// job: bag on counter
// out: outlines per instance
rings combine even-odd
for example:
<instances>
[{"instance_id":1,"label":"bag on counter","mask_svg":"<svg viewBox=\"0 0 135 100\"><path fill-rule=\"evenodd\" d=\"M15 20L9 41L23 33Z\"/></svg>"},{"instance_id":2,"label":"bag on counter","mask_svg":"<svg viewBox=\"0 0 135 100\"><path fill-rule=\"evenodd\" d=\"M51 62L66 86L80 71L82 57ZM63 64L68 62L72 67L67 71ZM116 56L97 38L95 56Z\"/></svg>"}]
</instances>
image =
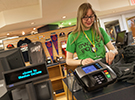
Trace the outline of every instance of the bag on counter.
<instances>
[{"instance_id":1,"label":"bag on counter","mask_svg":"<svg viewBox=\"0 0 135 100\"><path fill-rule=\"evenodd\" d=\"M121 50L120 50L118 54L115 58L113 62L110 66L114 71L117 75L117 80L125 81L129 83L135 83L135 59L134 61L135 57L135 46L127 46L125 47Z\"/></svg>"},{"instance_id":2,"label":"bag on counter","mask_svg":"<svg viewBox=\"0 0 135 100\"><path fill-rule=\"evenodd\" d=\"M125 63L133 63L131 62L135 61L135 45L130 45L125 47L124 46L123 51L124 59Z\"/></svg>"},{"instance_id":3,"label":"bag on counter","mask_svg":"<svg viewBox=\"0 0 135 100\"><path fill-rule=\"evenodd\" d=\"M129 83L135 83L135 61L131 63L122 63L124 64L120 63L117 63L113 64L110 66L114 71L117 75L117 80L125 81Z\"/></svg>"}]
</instances>

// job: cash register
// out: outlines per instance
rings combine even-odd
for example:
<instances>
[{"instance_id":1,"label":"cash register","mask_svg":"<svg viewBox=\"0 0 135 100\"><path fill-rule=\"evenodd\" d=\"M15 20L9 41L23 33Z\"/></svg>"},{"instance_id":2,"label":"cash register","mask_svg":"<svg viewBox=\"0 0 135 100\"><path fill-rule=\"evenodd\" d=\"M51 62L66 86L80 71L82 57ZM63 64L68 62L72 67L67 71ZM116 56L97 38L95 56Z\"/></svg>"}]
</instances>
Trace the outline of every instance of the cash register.
<instances>
[{"instance_id":1,"label":"cash register","mask_svg":"<svg viewBox=\"0 0 135 100\"><path fill-rule=\"evenodd\" d=\"M114 82L115 82L115 81L117 77L117 76L113 70L107 65L101 62L101 61L97 61L88 65L77 67L74 72L74 75L76 80L81 87L82 85L82 87L85 92L89 92L92 91L97 90L110 84Z\"/></svg>"}]
</instances>

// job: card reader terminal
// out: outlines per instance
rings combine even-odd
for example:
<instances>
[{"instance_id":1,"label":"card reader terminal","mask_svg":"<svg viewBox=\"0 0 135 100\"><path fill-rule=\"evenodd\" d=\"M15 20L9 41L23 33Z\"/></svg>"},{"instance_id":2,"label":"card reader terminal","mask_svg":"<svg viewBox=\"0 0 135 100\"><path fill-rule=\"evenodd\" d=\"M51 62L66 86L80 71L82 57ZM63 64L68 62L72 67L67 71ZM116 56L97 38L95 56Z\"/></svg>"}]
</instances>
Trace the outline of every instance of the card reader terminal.
<instances>
[{"instance_id":1,"label":"card reader terminal","mask_svg":"<svg viewBox=\"0 0 135 100\"><path fill-rule=\"evenodd\" d=\"M83 89L87 91L91 91L101 88L105 86L107 86L107 85L112 83L116 80L117 76L113 70L107 65L101 62L101 61L97 61L91 64L79 67L76 68L74 72L75 77L80 86L82 86Z\"/></svg>"}]
</instances>

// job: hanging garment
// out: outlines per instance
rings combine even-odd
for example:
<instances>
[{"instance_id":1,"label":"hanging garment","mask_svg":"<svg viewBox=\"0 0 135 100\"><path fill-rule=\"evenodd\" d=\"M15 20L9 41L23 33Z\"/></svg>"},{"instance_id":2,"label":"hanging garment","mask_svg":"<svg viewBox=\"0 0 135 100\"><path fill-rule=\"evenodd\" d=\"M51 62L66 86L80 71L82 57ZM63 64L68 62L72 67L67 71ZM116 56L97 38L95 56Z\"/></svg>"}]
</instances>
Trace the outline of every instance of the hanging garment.
<instances>
[{"instance_id":1,"label":"hanging garment","mask_svg":"<svg viewBox=\"0 0 135 100\"><path fill-rule=\"evenodd\" d=\"M23 39L25 40L21 40L17 43L17 47L20 47L21 51L22 51L23 57L26 63L27 62L29 61L28 50L28 44L31 43L31 40L27 38Z\"/></svg>"},{"instance_id":2,"label":"hanging garment","mask_svg":"<svg viewBox=\"0 0 135 100\"><path fill-rule=\"evenodd\" d=\"M51 40L47 40L46 42L45 40L45 44L51 57L52 61L53 61L53 52L52 45L52 41Z\"/></svg>"},{"instance_id":3,"label":"hanging garment","mask_svg":"<svg viewBox=\"0 0 135 100\"><path fill-rule=\"evenodd\" d=\"M28 45L28 51L30 64L34 64L41 63L46 61L46 58L43 47L42 48L42 43L37 41L38 42L34 42L33 44L33 42Z\"/></svg>"},{"instance_id":4,"label":"hanging garment","mask_svg":"<svg viewBox=\"0 0 135 100\"><path fill-rule=\"evenodd\" d=\"M53 33L50 37L51 37L53 43L58 55L59 55L58 46L58 38L57 34Z\"/></svg>"}]
</instances>

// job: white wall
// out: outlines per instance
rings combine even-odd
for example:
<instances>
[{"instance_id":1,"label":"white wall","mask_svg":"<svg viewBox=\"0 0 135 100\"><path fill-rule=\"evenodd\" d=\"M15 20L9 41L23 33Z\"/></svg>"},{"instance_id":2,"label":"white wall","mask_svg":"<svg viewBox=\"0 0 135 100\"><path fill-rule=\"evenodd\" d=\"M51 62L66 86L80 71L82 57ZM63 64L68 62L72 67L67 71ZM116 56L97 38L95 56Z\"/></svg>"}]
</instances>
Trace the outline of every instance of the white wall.
<instances>
[{"instance_id":1,"label":"white wall","mask_svg":"<svg viewBox=\"0 0 135 100\"><path fill-rule=\"evenodd\" d=\"M122 7L129 6L130 4L129 0L98 0L100 5L101 10L103 11L104 10L108 10Z\"/></svg>"},{"instance_id":2,"label":"white wall","mask_svg":"<svg viewBox=\"0 0 135 100\"><path fill-rule=\"evenodd\" d=\"M26 21L38 18L41 18L40 9L39 5L35 5L37 6L32 6L24 7L16 9L9 10L5 11L3 11L3 13L5 20L6 24L10 24L19 22Z\"/></svg>"},{"instance_id":3,"label":"white wall","mask_svg":"<svg viewBox=\"0 0 135 100\"><path fill-rule=\"evenodd\" d=\"M120 27L121 31L126 30L128 32L129 31L128 28L126 20L126 18L129 18L135 16L135 11L130 12L132 11L127 11L129 12L124 12L120 14L114 15L115 14L110 15L107 17L98 18L100 19L100 21L101 27L105 29L104 21L105 22L114 21L115 20L119 20Z\"/></svg>"},{"instance_id":4,"label":"white wall","mask_svg":"<svg viewBox=\"0 0 135 100\"><path fill-rule=\"evenodd\" d=\"M97 11L101 11L100 4L99 5L99 0L87 0L92 6L93 9Z\"/></svg>"},{"instance_id":5,"label":"white wall","mask_svg":"<svg viewBox=\"0 0 135 100\"><path fill-rule=\"evenodd\" d=\"M5 24L5 20L3 14L3 12L0 12L0 27L3 27Z\"/></svg>"}]
</instances>

